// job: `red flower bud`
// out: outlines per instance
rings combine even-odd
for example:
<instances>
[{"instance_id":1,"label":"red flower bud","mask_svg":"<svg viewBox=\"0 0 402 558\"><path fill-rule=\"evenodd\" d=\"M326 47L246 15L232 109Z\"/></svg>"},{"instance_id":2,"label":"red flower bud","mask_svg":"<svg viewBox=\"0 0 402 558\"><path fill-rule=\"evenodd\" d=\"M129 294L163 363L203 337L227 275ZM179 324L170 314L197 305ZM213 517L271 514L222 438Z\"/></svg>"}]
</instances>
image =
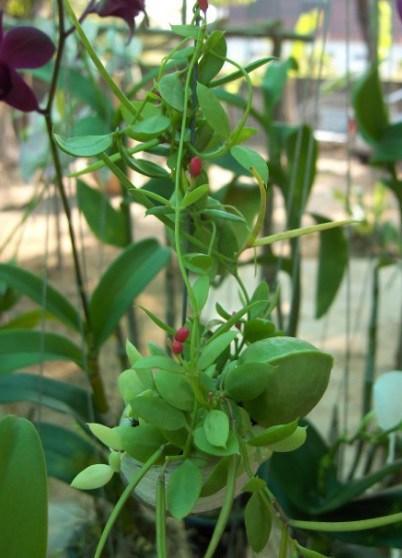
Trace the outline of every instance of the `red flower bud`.
<instances>
[{"instance_id":1,"label":"red flower bud","mask_svg":"<svg viewBox=\"0 0 402 558\"><path fill-rule=\"evenodd\" d=\"M183 344L179 341L175 339L172 343L172 350L173 354L179 355L180 354L183 352Z\"/></svg>"},{"instance_id":2,"label":"red flower bud","mask_svg":"<svg viewBox=\"0 0 402 558\"><path fill-rule=\"evenodd\" d=\"M189 329L185 327L180 327L176 332L174 338L181 343L184 343L187 339L188 338L190 333Z\"/></svg>"},{"instance_id":3,"label":"red flower bud","mask_svg":"<svg viewBox=\"0 0 402 558\"><path fill-rule=\"evenodd\" d=\"M202 10L205 14L207 10L209 5L208 2L208 0L198 0L198 3L201 10Z\"/></svg>"},{"instance_id":4,"label":"red flower bud","mask_svg":"<svg viewBox=\"0 0 402 558\"><path fill-rule=\"evenodd\" d=\"M201 174L202 170L202 161L199 157L195 156L191 159L189 166L189 170L191 177L195 178L199 176Z\"/></svg>"}]
</instances>

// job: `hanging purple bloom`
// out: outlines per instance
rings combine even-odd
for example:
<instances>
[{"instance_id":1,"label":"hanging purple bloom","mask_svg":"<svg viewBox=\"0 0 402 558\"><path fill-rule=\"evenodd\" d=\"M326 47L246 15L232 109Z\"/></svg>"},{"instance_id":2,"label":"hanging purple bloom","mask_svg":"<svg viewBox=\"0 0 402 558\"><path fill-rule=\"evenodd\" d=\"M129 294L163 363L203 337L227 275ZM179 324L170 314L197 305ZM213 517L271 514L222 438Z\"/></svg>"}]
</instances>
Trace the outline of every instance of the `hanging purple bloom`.
<instances>
[{"instance_id":1,"label":"hanging purple bloom","mask_svg":"<svg viewBox=\"0 0 402 558\"><path fill-rule=\"evenodd\" d=\"M135 27L135 19L139 14L145 10L145 0L104 0L97 5L90 11L92 11L102 17L115 16L123 19L127 24L132 34Z\"/></svg>"},{"instance_id":2,"label":"hanging purple bloom","mask_svg":"<svg viewBox=\"0 0 402 558\"><path fill-rule=\"evenodd\" d=\"M396 0L397 9L401 20L402 20L402 0Z\"/></svg>"},{"instance_id":3,"label":"hanging purple bloom","mask_svg":"<svg viewBox=\"0 0 402 558\"><path fill-rule=\"evenodd\" d=\"M5 33L2 25L3 13L4 12L0 11L0 100L19 110L26 112L33 111L38 109L38 101L33 91L16 71L18 69L31 69L41 67L49 61L54 52L54 45L47 35L35 28L26 26L17 27Z\"/></svg>"}]
</instances>

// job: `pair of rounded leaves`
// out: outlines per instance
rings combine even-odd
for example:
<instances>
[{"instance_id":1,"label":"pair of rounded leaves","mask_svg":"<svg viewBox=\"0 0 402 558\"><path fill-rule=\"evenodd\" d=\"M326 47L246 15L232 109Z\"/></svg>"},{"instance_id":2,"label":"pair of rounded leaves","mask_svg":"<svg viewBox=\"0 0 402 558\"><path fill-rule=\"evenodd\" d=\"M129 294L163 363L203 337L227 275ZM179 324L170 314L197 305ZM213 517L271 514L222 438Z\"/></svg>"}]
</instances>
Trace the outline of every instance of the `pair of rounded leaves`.
<instances>
[{"instance_id":1,"label":"pair of rounded leaves","mask_svg":"<svg viewBox=\"0 0 402 558\"><path fill-rule=\"evenodd\" d=\"M245 406L252 418L261 425L266 427L278 424L285 424L307 415L317 404L323 395L327 387L333 360L331 356L320 351L310 343L289 337L275 337L256 342L248 347L242 354L239 360L239 365L250 365L249 375L251 377L255 363L265 364L266 368L265 387L259 396L252 400L245 400Z\"/></svg>"}]
</instances>

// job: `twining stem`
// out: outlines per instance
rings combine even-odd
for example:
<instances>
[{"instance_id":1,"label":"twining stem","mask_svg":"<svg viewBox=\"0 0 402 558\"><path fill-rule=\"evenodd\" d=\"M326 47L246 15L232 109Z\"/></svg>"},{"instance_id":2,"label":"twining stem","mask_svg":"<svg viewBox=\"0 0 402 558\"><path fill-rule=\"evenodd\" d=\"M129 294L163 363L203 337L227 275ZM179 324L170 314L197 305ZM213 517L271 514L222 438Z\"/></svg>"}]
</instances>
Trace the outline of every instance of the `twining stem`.
<instances>
[{"instance_id":1,"label":"twining stem","mask_svg":"<svg viewBox=\"0 0 402 558\"><path fill-rule=\"evenodd\" d=\"M81 40L87 52L92 60L100 75L105 81L107 83L114 94L125 108L132 114L136 115L137 111L124 93L120 89L111 77L96 53L82 28L79 20L76 16L69 0L64 0L65 2L68 13Z\"/></svg>"},{"instance_id":2,"label":"twining stem","mask_svg":"<svg viewBox=\"0 0 402 558\"><path fill-rule=\"evenodd\" d=\"M211 539L206 552L203 558L212 558L218 546L229 519L235 494L236 477L238 462L238 456L233 456L229 467L224 501Z\"/></svg>"},{"instance_id":3,"label":"twining stem","mask_svg":"<svg viewBox=\"0 0 402 558\"><path fill-rule=\"evenodd\" d=\"M252 173L257 182L259 188L260 196L260 204L259 211L256 222L251 233L247 243L246 247L254 246L257 239L263 227L266 215L267 207L267 189L266 185L255 169L252 169Z\"/></svg>"},{"instance_id":4,"label":"twining stem","mask_svg":"<svg viewBox=\"0 0 402 558\"><path fill-rule=\"evenodd\" d=\"M162 446L148 459L137 473L133 477L120 497L113 509L106 524L98 543L94 557L95 558L100 558L102 554L109 535L116 521L126 502L142 479L152 467L162 456L165 448Z\"/></svg>"},{"instance_id":5,"label":"twining stem","mask_svg":"<svg viewBox=\"0 0 402 558\"><path fill-rule=\"evenodd\" d=\"M158 558L167 558L167 547L166 524L166 495L164 474L163 473L159 476L157 487L156 510L156 526L157 548L157 554Z\"/></svg>"},{"instance_id":6,"label":"twining stem","mask_svg":"<svg viewBox=\"0 0 402 558\"><path fill-rule=\"evenodd\" d=\"M200 47L202 42L205 29L203 26L199 31L195 49L187 73L184 91L184 106L182 118L179 143L175 179L175 228L174 226L176 252L180 271L191 302L192 309L195 317L198 313L197 303L185 268L181 242L181 192L182 168L184 152L184 146L186 131L188 112L188 107L191 91L191 82L192 76L199 54Z\"/></svg>"},{"instance_id":7,"label":"twining stem","mask_svg":"<svg viewBox=\"0 0 402 558\"><path fill-rule=\"evenodd\" d=\"M362 520L349 521L345 522L321 522L309 521L289 520L288 523L292 528L312 531L325 532L353 532L366 530L383 527L397 523L402 522L402 512L384 516Z\"/></svg>"},{"instance_id":8,"label":"twining stem","mask_svg":"<svg viewBox=\"0 0 402 558\"><path fill-rule=\"evenodd\" d=\"M281 538L278 558L287 558L288 554L288 548L289 536L287 526L284 524L282 524L281 531Z\"/></svg>"}]
</instances>

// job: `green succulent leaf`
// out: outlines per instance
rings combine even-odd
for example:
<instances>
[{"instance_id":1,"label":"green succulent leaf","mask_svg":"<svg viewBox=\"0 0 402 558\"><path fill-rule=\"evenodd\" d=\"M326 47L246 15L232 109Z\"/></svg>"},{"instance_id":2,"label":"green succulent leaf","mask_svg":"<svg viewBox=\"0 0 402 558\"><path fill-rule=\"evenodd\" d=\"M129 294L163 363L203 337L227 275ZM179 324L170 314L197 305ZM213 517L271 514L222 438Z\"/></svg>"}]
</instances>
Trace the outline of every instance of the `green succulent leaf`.
<instances>
[{"instance_id":1,"label":"green succulent leaf","mask_svg":"<svg viewBox=\"0 0 402 558\"><path fill-rule=\"evenodd\" d=\"M265 446L279 442L287 438L293 434L297 427L299 421L296 420L290 423L282 425L277 425L270 427L266 429L262 432L254 436L248 440L248 444L259 447L261 446Z\"/></svg>"},{"instance_id":2,"label":"green succulent leaf","mask_svg":"<svg viewBox=\"0 0 402 558\"><path fill-rule=\"evenodd\" d=\"M204 370L214 363L219 356L227 349L232 342L237 336L237 332L230 332L223 333L205 345L201 352L198 363L199 367Z\"/></svg>"},{"instance_id":3,"label":"green succulent leaf","mask_svg":"<svg viewBox=\"0 0 402 558\"><path fill-rule=\"evenodd\" d=\"M149 424L143 423L136 427L128 426L121 426L120 429L121 436L124 449L131 457L141 462L145 462L165 443L165 439L159 429Z\"/></svg>"},{"instance_id":4,"label":"green succulent leaf","mask_svg":"<svg viewBox=\"0 0 402 558\"><path fill-rule=\"evenodd\" d=\"M185 411L191 411L194 406L194 396L190 385L182 375L169 372L164 370L161 370L155 374L154 380L157 389L162 398L175 408Z\"/></svg>"},{"instance_id":5,"label":"green succulent leaf","mask_svg":"<svg viewBox=\"0 0 402 558\"><path fill-rule=\"evenodd\" d=\"M231 154L238 163L248 171L251 172L253 168L258 174L264 182L266 184L269 178L268 166L266 162L261 155L254 150L243 146L236 146L231 149Z\"/></svg>"},{"instance_id":6,"label":"green succulent leaf","mask_svg":"<svg viewBox=\"0 0 402 558\"><path fill-rule=\"evenodd\" d=\"M197 94L199 103L204 116L208 124L218 136L224 139L228 139L230 135L230 126L228 116L213 91L201 83L197 83Z\"/></svg>"},{"instance_id":7,"label":"green succulent leaf","mask_svg":"<svg viewBox=\"0 0 402 558\"><path fill-rule=\"evenodd\" d=\"M261 552L265 547L268 542L270 536L272 525L272 514L268 503L260 492L254 492L249 499L245 509L244 516L248 541L254 552Z\"/></svg>"},{"instance_id":8,"label":"green succulent leaf","mask_svg":"<svg viewBox=\"0 0 402 558\"><path fill-rule=\"evenodd\" d=\"M108 150L113 144L113 134L79 136L66 138L56 134L53 135L59 147L68 154L77 157L94 157L100 155Z\"/></svg>"},{"instance_id":9,"label":"green succulent leaf","mask_svg":"<svg viewBox=\"0 0 402 558\"><path fill-rule=\"evenodd\" d=\"M169 479L167 487L167 507L171 514L177 519L182 519L190 514L200 496L202 485L202 475L200 470L191 460L185 460L178 468L174 470Z\"/></svg>"},{"instance_id":10,"label":"green succulent leaf","mask_svg":"<svg viewBox=\"0 0 402 558\"><path fill-rule=\"evenodd\" d=\"M268 384L269 376L273 371L270 365L257 362L250 362L245 364L241 364L231 367L225 377L224 381L225 391L236 401L250 401L255 399L264 392Z\"/></svg>"},{"instance_id":11,"label":"green succulent leaf","mask_svg":"<svg viewBox=\"0 0 402 558\"><path fill-rule=\"evenodd\" d=\"M203 425L206 438L211 445L225 448L229 437L230 429L229 418L225 412L218 410L210 410L206 416Z\"/></svg>"},{"instance_id":12,"label":"green succulent leaf","mask_svg":"<svg viewBox=\"0 0 402 558\"><path fill-rule=\"evenodd\" d=\"M237 438L233 432L230 433L225 447L221 447L213 445L209 442L206 436L204 427L198 427L194 432L194 442L197 448L207 454L215 456L227 456L237 454L239 453L239 444Z\"/></svg>"},{"instance_id":13,"label":"green succulent leaf","mask_svg":"<svg viewBox=\"0 0 402 558\"><path fill-rule=\"evenodd\" d=\"M184 109L184 87L178 73L172 73L162 77L159 83L159 91L162 98L169 106L182 113Z\"/></svg>"},{"instance_id":14,"label":"green succulent leaf","mask_svg":"<svg viewBox=\"0 0 402 558\"><path fill-rule=\"evenodd\" d=\"M224 65L227 52L227 47L225 37L223 31L213 31L208 38L205 47L205 53L200 61L198 71L198 80L207 86L213 78L218 74Z\"/></svg>"},{"instance_id":15,"label":"green succulent leaf","mask_svg":"<svg viewBox=\"0 0 402 558\"><path fill-rule=\"evenodd\" d=\"M131 405L135 414L136 414L157 428L168 430L178 430L186 425L186 420L184 414L179 410L171 405L151 391L135 397L131 400Z\"/></svg>"}]
</instances>

